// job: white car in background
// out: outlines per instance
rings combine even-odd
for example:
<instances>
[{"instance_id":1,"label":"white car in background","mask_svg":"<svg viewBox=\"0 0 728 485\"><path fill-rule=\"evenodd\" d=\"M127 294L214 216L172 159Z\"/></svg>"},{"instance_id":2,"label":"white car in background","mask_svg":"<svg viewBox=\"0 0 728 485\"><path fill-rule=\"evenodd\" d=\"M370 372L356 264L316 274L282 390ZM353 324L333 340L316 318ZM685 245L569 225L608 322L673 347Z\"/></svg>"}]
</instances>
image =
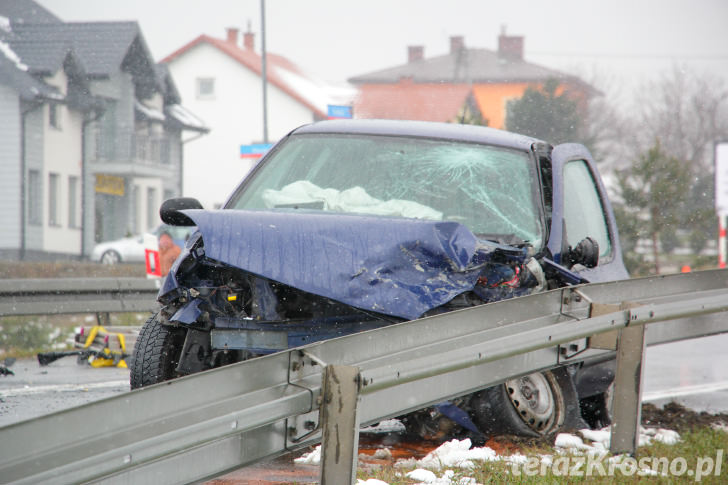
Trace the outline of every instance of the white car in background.
<instances>
[{"instance_id":1,"label":"white car in background","mask_svg":"<svg viewBox=\"0 0 728 485\"><path fill-rule=\"evenodd\" d=\"M110 241L102 242L97 244L92 251L91 260L105 264L130 263L143 263L145 258L144 235L137 235ZM165 225L160 225L148 234L152 235L156 240L164 232L168 232L178 246L183 247L187 238L194 228L186 227L180 227Z\"/></svg>"}]
</instances>

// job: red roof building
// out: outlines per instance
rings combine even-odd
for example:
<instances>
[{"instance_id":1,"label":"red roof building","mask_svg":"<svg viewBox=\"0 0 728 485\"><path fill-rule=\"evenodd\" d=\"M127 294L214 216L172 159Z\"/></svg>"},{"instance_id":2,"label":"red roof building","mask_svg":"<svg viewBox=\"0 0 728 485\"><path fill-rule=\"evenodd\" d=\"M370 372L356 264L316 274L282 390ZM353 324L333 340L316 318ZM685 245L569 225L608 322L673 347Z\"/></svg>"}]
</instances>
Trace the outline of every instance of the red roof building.
<instances>
[{"instance_id":1,"label":"red roof building","mask_svg":"<svg viewBox=\"0 0 728 485\"><path fill-rule=\"evenodd\" d=\"M496 128L504 128L507 101L520 98L529 86L540 87L547 79L558 79L561 90L566 90L576 99L583 101L596 91L578 78L550 69L527 62L523 58L524 37L520 36L509 36L503 32L499 38L498 52L480 48L466 48L464 38L460 36L451 37L450 52L446 55L425 59L423 46L408 46L408 63L402 65L354 77L348 81L358 87L358 93L354 103L354 112L357 117L366 118L402 119L453 122L465 118L483 123Z\"/></svg>"}]
</instances>

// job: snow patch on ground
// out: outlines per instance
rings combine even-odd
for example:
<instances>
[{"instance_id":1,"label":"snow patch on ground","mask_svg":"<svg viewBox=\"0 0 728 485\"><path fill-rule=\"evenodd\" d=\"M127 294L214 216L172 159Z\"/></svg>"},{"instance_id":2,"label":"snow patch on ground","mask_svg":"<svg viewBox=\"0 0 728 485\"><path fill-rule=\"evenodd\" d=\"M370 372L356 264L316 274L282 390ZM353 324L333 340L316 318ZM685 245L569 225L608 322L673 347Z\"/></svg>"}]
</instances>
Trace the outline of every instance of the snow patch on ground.
<instances>
[{"instance_id":1,"label":"snow patch on ground","mask_svg":"<svg viewBox=\"0 0 728 485\"><path fill-rule=\"evenodd\" d=\"M436 474L429 470L417 469L406 474L407 477L413 480L416 480L422 484L433 485L478 485L474 478L464 477L453 481L455 472L451 470L447 470L438 478Z\"/></svg>"},{"instance_id":2,"label":"snow patch on ground","mask_svg":"<svg viewBox=\"0 0 728 485\"><path fill-rule=\"evenodd\" d=\"M489 447L471 448L472 444L470 439L460 440L454 439L443 444L420 460L416 461L416 466L428 469L438 470L444 467L450 468L454 467L464 469L471 469L476 467L475 461L492 461L498 459L495 451Z\"/></svg>"},{"instance_id":3,"label":"snow patch on ground","mask_svg":"<svg viewBox=\"0 0 728 485\"><path fill-rule=\"evenodd\" d=\"M474 479L467 477L456 479L453 469L468 470L475 468L476 462L491 461L502 461L508 463L525 463L529 458L519 453L498 456L495 451L487 446L471 448L472 444L469 439L461 440L454 439L441 445L420 460L410 459L399 460L394 464L398 468L416 468L406 473L406 477L417 481L419 485L478 485ZM579 435L562 432L555 437L554 447L558 455L568 454L581 455L587 454L604 455L609 453L611 433L610 426L599 430L581 429ZM678 432L661 428L640 428L639 445L648 445L654 441L672 445L680 441ZM321 457L321 447L317 446L313 451L293 460L297 463L306 464L319 464ZM357 485L388 485L387 483L375 479L357 480ZM540 462L551 466L554 460L553 455L540 455ZM608 457L608 462L619 463L624 459L624 455ZM643 473L652 475L654 471L644 468ZM392 422L384 426L395 426Z\"/></svg>"},{"instance_id":4,"label":"snow patch on ground","mask_svg":"<svg viewBox=\"0 0 728 485\"><path fill-rule=\"evenodd\" d=\"M321 458L321 447L319 444L314 450L309 453L307 453L298 458L294 459L294 462L298 464L308 464L319 465Z\"/></svg>"}]
</instances>

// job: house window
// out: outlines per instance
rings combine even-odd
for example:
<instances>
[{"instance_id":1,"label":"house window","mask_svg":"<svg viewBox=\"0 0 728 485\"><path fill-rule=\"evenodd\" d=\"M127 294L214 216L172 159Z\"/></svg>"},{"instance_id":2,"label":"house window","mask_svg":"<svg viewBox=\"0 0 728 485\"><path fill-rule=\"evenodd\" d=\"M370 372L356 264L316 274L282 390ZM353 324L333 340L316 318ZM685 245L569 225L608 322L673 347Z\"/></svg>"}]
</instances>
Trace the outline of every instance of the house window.
<instances>
[{"instance_id":1,"label":"house window","mask_svg":"<svg viewBox=\"0 0 728 485\"><path fill-rule=\"evenodd\" d=\"M158 208L156 189L148 186L147 191L147 227L151 230L156 223L157 217L156 218L157 208Z\"/></svg>"},{"instance_id":2,"label":"house window","mask_svg":"<svg viewBox=\"0 0 728 485\"><path fill-rule=\"evenodd\" d=\"M59 130L61 129L60 110L60 106L56 104L52 103L49 106L49 122L50 126Z\"/></svg>"},{"instance_id":3,"label":"house window","mask_svg":"<svg viewBox=\"0 0 728 485\"><path fill-rule=\"evenodd\" d=\"M29 170L28 175L28 220L30 224L39 225L41 224L41 183L40 172L37 170Z\"/></svg>"},{"instance_id":4,"label":"house window","mask_svg":"<svg viewBox=\"0 0 728 485\"><path fill-rule=\"evenodd\" d=\"M78 201L79 193L79 178L75 176L69 176L68 181L68 225L72 228L79 228L78 206L79 207Z\"/></svg>"},{"instance_id":5,"label":"house window","mask_svg":"<svg viewBox=\"0 0 728 485\"><path fill-rule=\"evenodd\" d=\"M198 99L213 99L215 92L215 78L197 78L196 83L196 90Z\"/></svg>"},{"instance_id":6,"label":"house window","mask_svg":"<svg viewBox=\"0 0 728 485\"><path fill-rule=\"evenodd\" d=\"M48 214L49 220L49 225L54 226L59 226L60 224L58 215L59 175L55 173L50 173L49 176Z\"/></svg>"}]
</instances>

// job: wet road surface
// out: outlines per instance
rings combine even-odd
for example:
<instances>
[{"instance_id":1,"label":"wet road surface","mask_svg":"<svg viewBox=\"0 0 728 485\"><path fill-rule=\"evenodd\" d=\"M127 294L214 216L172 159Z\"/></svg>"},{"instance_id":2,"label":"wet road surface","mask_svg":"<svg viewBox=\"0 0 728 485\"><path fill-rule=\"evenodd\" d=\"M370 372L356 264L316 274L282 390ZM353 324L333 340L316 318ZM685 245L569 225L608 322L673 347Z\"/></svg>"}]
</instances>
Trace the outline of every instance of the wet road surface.
<instances>
[{"instance_id":1,"label":"wet road surface","mask_svg":"<svg viewBox=\"0 0 728 485\"><path fill-rule=\"evenodd\" d=\"M728 334L724 334L646 348L645 360L643 400L659 406L671 401L675 401L695 411L706 411L711 413L728 412Z\"/></svg>"}]
</instances>

